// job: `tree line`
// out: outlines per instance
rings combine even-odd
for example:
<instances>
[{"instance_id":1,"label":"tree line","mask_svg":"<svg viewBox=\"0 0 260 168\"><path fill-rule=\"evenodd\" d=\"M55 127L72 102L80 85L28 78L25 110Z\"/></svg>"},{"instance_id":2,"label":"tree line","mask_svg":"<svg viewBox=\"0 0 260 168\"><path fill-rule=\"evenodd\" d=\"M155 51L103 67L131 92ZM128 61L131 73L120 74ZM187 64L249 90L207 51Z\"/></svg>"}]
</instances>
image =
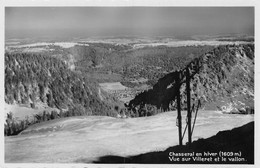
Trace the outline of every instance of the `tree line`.
<instances>
[{"instance_id":1,"label":"tree line","mask_svg":"<svg viewBox=\"0 0 260 168\"><path fill-rule=\"evenodd\" d=\"M79 113L98 115L115 116L116 114L114 108L116 101L105 101L110 98L106 98L103 102L98 93L97 83L95 81L91 81L79 73L70 70L65 62L57 58L46 55L26 53L5 53L5 102L9 104L25 104L30 105L33 109L40 102L45 103L50 107L57 108L62 111L64 109L70 109L65 116L70 116L79 115ZM80 112L75 111L76 106Z\"/></svg>"}]
</instances>

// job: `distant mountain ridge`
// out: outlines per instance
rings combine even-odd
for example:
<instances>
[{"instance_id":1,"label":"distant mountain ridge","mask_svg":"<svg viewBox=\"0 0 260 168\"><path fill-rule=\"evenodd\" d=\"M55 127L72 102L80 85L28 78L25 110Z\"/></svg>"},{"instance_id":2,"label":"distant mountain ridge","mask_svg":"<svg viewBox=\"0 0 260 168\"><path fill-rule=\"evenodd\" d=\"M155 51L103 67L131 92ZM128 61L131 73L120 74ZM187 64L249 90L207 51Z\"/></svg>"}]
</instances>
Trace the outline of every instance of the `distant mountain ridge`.
<instances>
[{"instance_id":1,"label":"distant mountain ridge","mask_svg":"<svg viewBox=\"0 0 260 168\"><path fill-rule=\"evenodd\" d=\"M190 62L182 71L186 68L190 69L192 74L191 85L191 95L192 103L195 103L196 100L200 99L204 108L214 110L221 110L227 112L231 112L252 113L254 108L254 44L249 44L247 45L230 45L217 47L211 51L206 53ZM177 86L175 86L177 71L175 71L166 75L157 82L153 87L153 88L138 95L130 102L128 108L136 113L146 110L148 106L153 106L164 111L176 109L175 99ZM186 98L185 83L180 87L181 96L181 103L183 108L185 109Z\"/></svg>"}]
</instances>

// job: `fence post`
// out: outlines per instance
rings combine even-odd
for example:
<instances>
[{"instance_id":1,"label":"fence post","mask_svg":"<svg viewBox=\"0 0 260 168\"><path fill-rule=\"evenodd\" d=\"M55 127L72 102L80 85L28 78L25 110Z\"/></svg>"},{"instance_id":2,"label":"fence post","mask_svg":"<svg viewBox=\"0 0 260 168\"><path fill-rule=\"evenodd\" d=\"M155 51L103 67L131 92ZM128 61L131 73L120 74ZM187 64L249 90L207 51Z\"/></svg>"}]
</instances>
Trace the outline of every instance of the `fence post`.
<instances>
[{"instance_id":1,"label":"fence post","mask_svg":"<svg viewBox=\"0 0 260 168\"><path fill-rule=\"evenodd\" d=\"M177 110L178 114L177 119L178 117L178 123L179 139L179 145L182 145L182 122L181 111L181 107L180 92L180 72L178 72L177 77L176 83L177 89L176 88L177 94Z\"/></svg>"},{"instance_id":2,"label":"fence post","mask_svg":"<svg viewBox=\"0 0 260 168\"><path fill-rule=\"evenodd\" d=\"M190 98L191 100L190 95L190 74L188 66L186 69L186 85L187 101L187 118L188 122L187 120L188 128L188 142L190 145L192 141L192 137L191 122L191 102Z\"/></svg>"}]
</instances>

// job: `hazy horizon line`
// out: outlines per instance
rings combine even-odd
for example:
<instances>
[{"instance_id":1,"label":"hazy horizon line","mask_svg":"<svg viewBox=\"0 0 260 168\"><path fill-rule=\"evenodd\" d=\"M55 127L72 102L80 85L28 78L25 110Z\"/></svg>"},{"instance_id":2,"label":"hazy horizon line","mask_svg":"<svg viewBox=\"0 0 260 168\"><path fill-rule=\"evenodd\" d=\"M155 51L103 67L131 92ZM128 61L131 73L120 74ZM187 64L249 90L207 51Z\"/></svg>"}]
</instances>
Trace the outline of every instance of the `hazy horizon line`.
<instances>
[{"instance_id":1,"label":"hazy horizon line","mask_svg":"<svg viewBox=\"0 0 260 168\"><path fill-rule=\"evenodd\" d=\"M146 36L150 37L157 36L172 36L187 37L197 35L232 34L243 34L254 35L255 30L254 25L255 11L255 7L5 7L5 35L7 38L14 37L47 37L49 36L58 38L63 37L71 38L74 37L112 36Z\"/></svg>"}]
</instances>

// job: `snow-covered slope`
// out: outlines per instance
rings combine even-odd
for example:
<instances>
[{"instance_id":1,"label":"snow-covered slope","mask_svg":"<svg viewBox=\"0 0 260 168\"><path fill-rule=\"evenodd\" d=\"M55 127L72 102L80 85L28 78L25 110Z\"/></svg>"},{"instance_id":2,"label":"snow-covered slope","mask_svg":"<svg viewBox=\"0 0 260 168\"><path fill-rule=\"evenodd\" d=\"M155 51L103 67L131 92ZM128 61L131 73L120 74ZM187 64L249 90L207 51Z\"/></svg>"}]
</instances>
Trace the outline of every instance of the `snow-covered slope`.
<instances>
[{"instance_id":1,"label":"snow-covered slope","mask_svg":"<svg viewBox=\"0 0 260 168\"><path fill-rule=\"evenodd\" d=\"M83 162L91 162L99 157L107 155L129 156L154 151L161 151L167 148L178 144L178 131L176 125L176 112L167 112L153 116L136 118L120 119L102 116L90 116L66 118L44 122L39 124L33 125L17 136L5 137L5 162L10 163L60 163ZM197 119L196 126L194 131L193 140L200 138L205 138L214 135L219 131L233 128L247 123L254 120L254 115L238 115L224 114L214 111L200 111ZM185 120L186 113L183 112L183 123Z\"/></svg>"}]
</instances>

